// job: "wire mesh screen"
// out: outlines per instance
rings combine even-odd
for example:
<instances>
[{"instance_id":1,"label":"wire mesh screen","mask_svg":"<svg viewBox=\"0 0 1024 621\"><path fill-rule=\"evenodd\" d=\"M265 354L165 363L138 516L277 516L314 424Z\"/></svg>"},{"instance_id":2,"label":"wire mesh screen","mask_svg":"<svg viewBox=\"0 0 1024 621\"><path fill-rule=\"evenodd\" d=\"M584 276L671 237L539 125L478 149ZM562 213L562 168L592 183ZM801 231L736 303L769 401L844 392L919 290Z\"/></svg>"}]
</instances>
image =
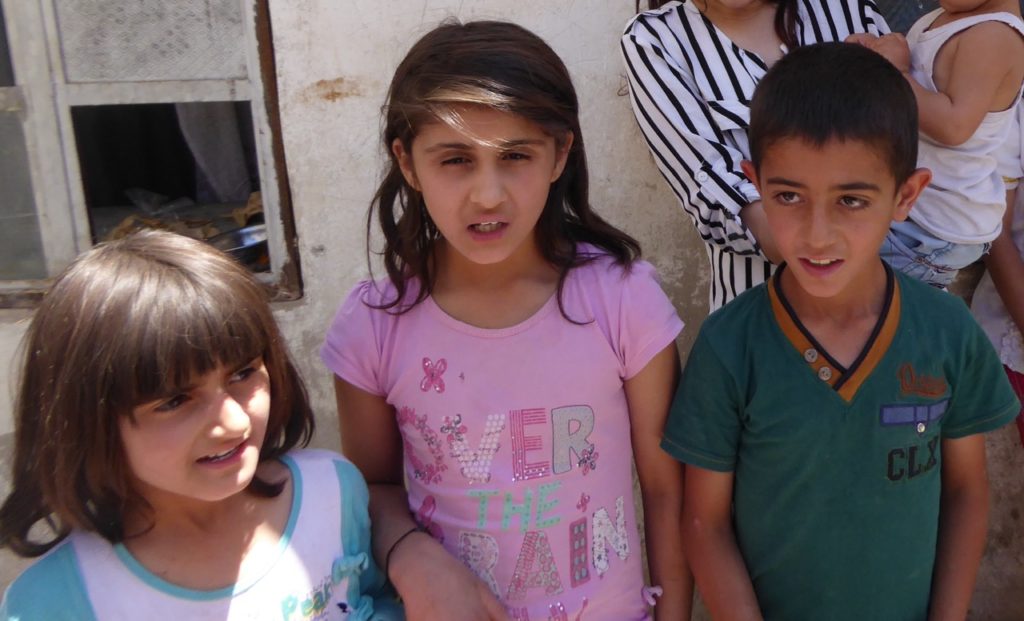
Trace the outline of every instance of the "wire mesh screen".
<instances>
[{"instance_id":1,"label":"wire mesh screen","mask_svg":"<svg viewBox=\"0 0 1024 621\"><path fill-rule=\"evenodd\" d=\"M53 0L67 82L112 82L165 80L244 79L247 75L245 57L245 33L241 0Z\"/></svg>"}]
</instances>

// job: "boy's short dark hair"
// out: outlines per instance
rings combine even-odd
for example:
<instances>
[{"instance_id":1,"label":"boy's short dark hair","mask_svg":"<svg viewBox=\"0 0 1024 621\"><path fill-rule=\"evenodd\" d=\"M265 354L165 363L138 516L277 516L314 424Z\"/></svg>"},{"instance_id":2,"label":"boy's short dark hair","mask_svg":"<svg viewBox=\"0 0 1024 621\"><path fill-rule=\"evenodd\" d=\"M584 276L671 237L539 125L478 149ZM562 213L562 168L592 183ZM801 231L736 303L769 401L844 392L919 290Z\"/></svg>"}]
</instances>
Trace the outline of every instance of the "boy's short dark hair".
<instances>
[{"instance_id":1,"label":"boy's short dark hair","mask_svg":"<svg viewBox=\"0 0 1024 621\"><path fill-rule=\"evenodd\" d=\"M797 48L778 61L767 73L758 85L751 104L749 136L752 162L758 170L765 150L780 139L799 138L819 146L832 139L861 141L872 144L889 164L898 185L903 183L917 167L918 120L916 99L910 86L900 72L882 56L860 45L844 43L820 43Z\"/></svg>"}]
</instances>

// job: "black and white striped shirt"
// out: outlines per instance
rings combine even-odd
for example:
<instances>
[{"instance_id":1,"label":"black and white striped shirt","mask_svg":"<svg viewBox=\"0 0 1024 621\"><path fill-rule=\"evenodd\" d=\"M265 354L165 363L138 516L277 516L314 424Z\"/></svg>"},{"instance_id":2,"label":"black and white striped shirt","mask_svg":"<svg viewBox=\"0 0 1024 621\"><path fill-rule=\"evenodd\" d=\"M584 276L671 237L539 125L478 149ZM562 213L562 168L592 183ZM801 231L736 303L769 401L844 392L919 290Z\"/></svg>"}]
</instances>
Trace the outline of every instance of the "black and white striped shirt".
<instances>
[{"instance_id":1,"label":"black and white striped shirt","mask_svg":"<svg viewBox=\"0 0 1024 621\"><path fill-rule=\"evenodd\" d=\"M760 198L757 190L744 176L739 163L749 156L748 136L749 104L756 85L768 69L762 58L737 46L701 14L693 0L669 3L660 9L639 14L627 26L621 42L635 115L659 168L708 247L711 265L710 310L715 310L745 290L768 279L772 266L763 256L755 239L737 216L743 206ZM872 0L800 0L796 34L801 45L825 41L841 41L854 32L888 33L888 26Z\"/></svg>"}]
</instances>

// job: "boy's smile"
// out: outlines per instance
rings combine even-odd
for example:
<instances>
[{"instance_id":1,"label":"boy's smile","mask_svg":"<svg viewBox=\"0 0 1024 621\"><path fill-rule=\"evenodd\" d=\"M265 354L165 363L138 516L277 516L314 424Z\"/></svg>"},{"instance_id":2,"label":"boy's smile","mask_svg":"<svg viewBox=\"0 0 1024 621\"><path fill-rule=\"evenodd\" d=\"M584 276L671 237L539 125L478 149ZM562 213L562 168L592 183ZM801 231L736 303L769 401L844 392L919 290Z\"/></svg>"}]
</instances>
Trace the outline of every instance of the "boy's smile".
<instances>
[{"instance_id":1,"label":"boy's smile","mask_svg":"<svg viewBox=\"0 0 1024 621\"><path fill-rule=\"evenodd\" d=\"M789 269L783 274L783 288L794 303L800 299L830 306L872 297L873 292L883 292L885 278L879 250L892 222L906 219L914 201L931 176L924 168L916 171L898 188L889 164L872 144L856 140L831 139L819 147L798 137L777 140L764 151L760 170L755 171L751 162L743 162L744 171L760 190L769 228Z\"/></svg>"}]
</instances>

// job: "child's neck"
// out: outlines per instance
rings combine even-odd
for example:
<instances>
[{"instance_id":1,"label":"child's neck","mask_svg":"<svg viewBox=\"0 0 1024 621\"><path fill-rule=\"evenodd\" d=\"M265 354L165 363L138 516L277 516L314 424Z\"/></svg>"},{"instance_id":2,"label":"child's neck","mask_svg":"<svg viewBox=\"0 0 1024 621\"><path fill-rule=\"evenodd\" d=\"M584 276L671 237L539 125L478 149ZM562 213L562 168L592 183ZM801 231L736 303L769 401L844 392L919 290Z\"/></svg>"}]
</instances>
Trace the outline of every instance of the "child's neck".
<instances>
[{"instance_id":1,"label":"child's neck","mask_svg":"<svg viewBox=\"0 0 1024 621\"><path fill-rule=\"evenodd\" d=\"M781 42L774 29L776 8L774 4L762 1L739 8L731 8L709 0L703 3L698 2L697 6L701 8L702 13L723 33L734 43L744 49L759 55L769 66L782 57Z\"/></svg>"},{"instance_id":2,"label":"child's neck","mask_svg":"<svg viewBox=\"0 0 1024 621\"><path fill-rule=\"evenodd\" d=\"M887 286L887 274L884 266L879 259L878 264L861 278L855 279L841 294L828 298L819 298L806 294L789 269L781 273L781 287L787 301L802 325L831 357L848 368L860 355L870 339L885 306Z\"/></svg>"},{"instance_id":3,"label":"child's neck","mask_svg":"<svg viewBox=\"0 0 1024 621\"><path fill-rule=\"evenodd\" d=\"M446 244L440 243L435 252L437 274L432 293L433 300L445 313L460 321L477 327L495 329L514 326L534 315L557 291L558 271L546 261L534 244L501 263L482 265L467 260Z\"/></svg>"},{"instance_id":4,"label":"child's neck","mask_svg":"<svg viewBox=\"0 0 1024 621\"><path fill-rule=\"evenodd\" d=\"M211 590L231 586L250 573L258 573L267 566L283 535L291 510L292 487L287 467L279 462L261 464L259 474L267 481L287 480L287 484L278 496L271 498L260 497L245 491L218 502L182 501L150 494L144 497L152 509L127 515L125 519L125 546L137 561L154 574L180 587L199 590Z\"/></svg>"}]
</instances>

